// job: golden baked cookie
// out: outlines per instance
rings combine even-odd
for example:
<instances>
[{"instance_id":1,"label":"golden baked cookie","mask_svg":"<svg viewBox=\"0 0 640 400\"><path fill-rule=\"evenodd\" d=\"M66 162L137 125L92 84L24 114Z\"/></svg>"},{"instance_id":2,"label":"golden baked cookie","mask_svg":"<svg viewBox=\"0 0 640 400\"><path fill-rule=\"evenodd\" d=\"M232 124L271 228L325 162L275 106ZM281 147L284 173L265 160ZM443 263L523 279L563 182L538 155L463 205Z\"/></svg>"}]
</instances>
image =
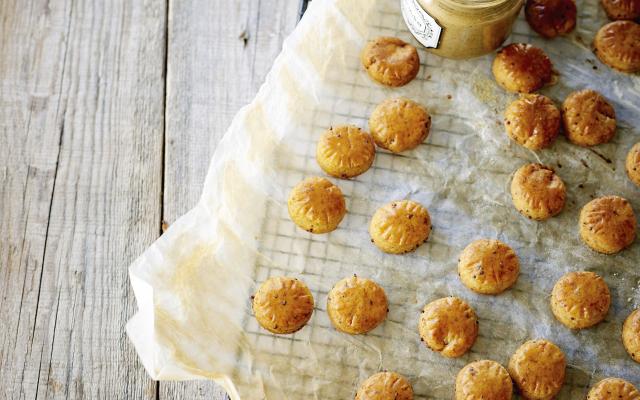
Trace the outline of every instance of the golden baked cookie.
<instances>
[{"instance_id":1,"label":"golden baked cookie","mask_svg":"<svg viewBox=\"0 0 640 400\"><path fill-rule=\"evenodd\" d=\"M492 70L497 83L507 90L513 92L526 93L530 93L535 91L550 83L553 77L553 70L551 61L542 49L529 44L519 43L515 43L506 46L498 51L497 55L493 63Z\"/></svg>"},{"instance_id":2,"label":"golden baked cookie","mask_svg":"<svg viewBox=\"0 0 640 400\"><path fill-rule=\"evenodd\" d=\"M296 332L304 326L311 317L314 307L313 297L307 286L300 280L288 277L271 277L264 282L253 297L253 311L257 321L264 328L275 334L287 334Z\"/></svg>"},{"instance_id":3,"label":"golden baked cookie","mask_svg":"<svg viewBox=\"0 0 640 400\"><path fill-rule=\"evenodd\" d=\"M457 297L447 297L433 301L425 306L419 321L419 333L426 346L432 350L450 358L460 357L472 347L478 335L478 322L476 314L469 304Z\"/></svg>"},{"instance_id":4,"label":"golden baked cookie","mask_svg":"<svg viewBox=\"0 0 640 400\"><path fill-rule=\"evenodd\" d=\"M365 46L361 54L361 61L366 71L373 80L385 85L395 87L402 86L408 83L416 77L420 67L420 61L418 53L415 47L398 38L392 37L379 37L368 42Z\"/></svg>"},{"instance_id":5,"label":"golden baked cookie","mask_svg":"<svg viewBox=\"0 0 640 400\"><path fill-rule=\"evenodd\" d=\"M519 261L514 251L507 245L497 240L480 239L473 242L464 249L459 258L458 267L458 273L463 284L473 291L483 294L498 294L509 288L516 282L520 270L519 265Z\"/></svg>"},{"instance_id":6,"label":"golden baked cookie","mask_svg":"<svg viewBox=\"0 0 640 400\"><path fill-rule=\"evenodd\" d=\"M633 243L636 235L636 218L632 208L627 200L618 196L605 196L593 200L588 203L582 208L579 221L580 225L580 234L584 242L595 251L606 254L613 254L619 252Z\"/></svg>"},{"instance_id":7,"label":"golden baked cookie","mask_svg":"<svg viewBox=\"0 0 640 400\"><path fill-rule=\"evenodd\" d=\"M623 325L622 334L622 340L625 348L633 360L640 363L640 309L637 309L628 316Z\"/></svg>"},{"instance_id":8,"label":"golden baked cookie","mask_svg":"<svg viewBox=\"0 0 640 400\"><path fill-rule=\"evenodd\" d=\"M640 24L630 21L616 21L607 24L600 28L595 37L594 41L595 53L602 62L614 68L624 72L636 72L640 70Z\"/></svg>"},{"instance_id":9,"label":"golden baked cookie","mask_svg":"<svg viewBox=\"0 0 640 400\"><path fill-rule=\"evenodd\" d=\"M569 140L575 144L582 146L593 146L608 142L614 137L616 130L616 117L614 108L611 105L601 94L593 90L587 89L573 92L565 99L562 108L562 114L565 134Z\"/></svg>"},{"instance_id":10,"label":"golden baked cookie","mask_svg":"<svg viewBox=\"0 0 640 400\"><path fill-rule=\"evenodd\" d=\"M345 200L340 188L335 185L325 178L317 177L310 177L305 179L293 188L289 196L288 203L288 208L289 214L293 222L301 228L312 233L326 233L335 230L343 218L346 212Z\"/></svg>"},{"instance_id":11,"label":"golden baked cookie","mask_svg":"<svg viewBox=\"0 0 640 400\"><path fill-rule=\"evenodd\" d=\"M535 220L545 220L560 213L564 206L566 198L566 189L564 184L560 177L556 174L552 168L539 164L526 164L518 169L514 175L511 184L511 194L513 203L516 209L524 216Z\"/></svg>"},{"instance_id":12,"label":"golden baked cookie","mask_svg":"<svg viewBox=\"0 0 640 400\"><path fill-rule=\"evenodd\" d=\"M610 19L615 20L632 20L640 18L640 0L601 0L601 3L606 13Z\"/></svg>"},{"instance_id":13,"label":"golden baked cookie","mask_svg":"<svg viewBox=\"0 0 640 400\"><path fill-rule=\"evenodd\" d=\"M371 376L362 383L355 396L355 400L413 400L413 390L409 381L403 376L394 372L381 372Z\"/></svg>"},{"instance_id":14,"label":"golden baked cookie","mask_svg":"<svg viewBox=\"0 0 640 400\"><path fill-rule=\"evenodd\" d=\"M319 141L316 148L316 159L321 168L329 175L340 178L350 178L361 174L367 171L373 163L375 155L375 147L373 139L370 135L359 128L351 125L344 125L331 128L324 132Z\"/></svg>"},{"instance_id":15,"label":"golden baked cookie","mask_svg":"<svg viewBox=\"0 0 640 400\"><path fill-rule=\"evenodd\" d=\"M513 389L511 377L505 368L497 362L489 360L480 360L466 365L458 374L455 383L455 400L511 400Z\"/></svg>"},{"instance_id":16,"label":"golden baked cookie","mask_svg":"<svg viewBox=\"0 0 640 400\"><path fill-rule=\"evenodd\" d=\"M373 216L369 228L369 232L373 243L384 252L394 254L400 254L410 252L415 250L423 243L427 241L431 231L431 221L427 209L420 204L410 200L401 200L391 202L378 209Z\"/></svg>"},{"instance_id":17,"label":"golden baked cookie","mask_svg":"<svg viewBox=\"0 0 640 400\"><path fill-rule=\"evenodd\" d=\"M640 141L632 147L628 153L626 158L625 167L627 174L630 179L635 185L640 186Z\"/></svg>"},{"instance_id":18,"label":"golden baked cookie","mask_svg":"<svg viewBox=\"0 0 640 400\"><path fill-rule=\"evenodd\" d=\"M508 136L519 144L527 148L534 150L542 149L551 146L559 133L561 117L559 109L555 105L552 100L545 96L536 94L525 94L510 104L505 111L505 126Z\"/></svg>"},{"instance_id":19,"label":"golden baked cookie","mask_svg":"<svg viewBox=\"0 0 640 400\"><path fill-rule=\"evenodd\" d=\"M587 400L640 400L640 393L633 384L625 380L617 378L608 378L599 382L591 388L587 396Z\"/></svg>"},{"instance_id":20,"label":"golden baked cookie","mask_svg":"<svg viewBox=\"0 0 640 400\"><path fill-rule=\"evenodd\" d=\"M525 13L526 19L532 29L545 38L553 38L557 36L566 34L572 31L576 25L577 9L574 0L527 0L525 7Z\"/></svg>"},{"instance_id":21,"label":"golden baked cookie","mask_svg":"<svg viewBox=\"0 0 640 400\"><path fill-rule=\"evenodd\" d=\"M328 294L327 303L327 312L332 323L337 330L351 334L362 334L371 331L385 320L388 310L388 302L383 288L371 280L358 277L354 275L343 279L336 283Z\"/></svg>"},{"instance_id":22,"label":"golden baked cookie","mask_svg":"<svg viewBox=\"0 0 640 400\"><path fill-rule=\"evenodd\" d=\"M519 347L511 358L508 367L509 372L514 382L525 399L532 400L551 400L558 394L562 387L565 378L566 362L564 354L561 349L551 342L546 340L531 340Z\"/></svg>"},{"instance_id":23,"label":"golden baked cookie","mask_svg":"<svg viewBox=\"0 0 640 400\"><path fill-rule=\"evenodd\" d=\"M581 329L591 327L604 320L609 310L611 299L609 288L603 278L592 272L582 271L568 273L561 277L554 286L551 296L551 309L556 318L563 324L571 329Z\"/></svg>"},{"instance_id":24,"label":"golden baked cookie","mask_svg":"<svg viewBox=\"0 0 640 400\"><path fill-rule=\"evenodd\" d=\"M421 144L429 134L431 123L431 117L425 108L419 104L407 98L391 98L384 101L375 108L369 120L369 129L377 145L392 152L397 153L415 148Z\"/></svg>"}]
</instances>

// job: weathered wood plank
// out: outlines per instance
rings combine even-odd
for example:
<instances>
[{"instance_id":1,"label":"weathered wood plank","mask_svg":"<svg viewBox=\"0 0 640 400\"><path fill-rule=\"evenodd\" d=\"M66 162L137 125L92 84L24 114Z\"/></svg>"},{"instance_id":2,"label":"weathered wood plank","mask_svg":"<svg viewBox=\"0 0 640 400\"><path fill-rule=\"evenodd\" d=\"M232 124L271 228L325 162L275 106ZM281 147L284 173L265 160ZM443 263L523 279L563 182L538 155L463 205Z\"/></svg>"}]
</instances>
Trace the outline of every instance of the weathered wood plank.
<instances>
[{"instance_id":1,"label":"weathered wood plank","mask_svg":"<svg viewBox=\"0 0 640 400\"><path fill-rule=\"evenodd\" d=\"M190 2L170 1L167 91L164 206L163 218L169 224L196 204L201 192L211 155L238 109L252 99L281 48L283 40L294 28L302 8L302 2L287 0L253 1L194 0ZM160 399L220 399L225 397L222 391L212 382L196 381L180 383L160 382Z\"/></svg>"}]
</instances>

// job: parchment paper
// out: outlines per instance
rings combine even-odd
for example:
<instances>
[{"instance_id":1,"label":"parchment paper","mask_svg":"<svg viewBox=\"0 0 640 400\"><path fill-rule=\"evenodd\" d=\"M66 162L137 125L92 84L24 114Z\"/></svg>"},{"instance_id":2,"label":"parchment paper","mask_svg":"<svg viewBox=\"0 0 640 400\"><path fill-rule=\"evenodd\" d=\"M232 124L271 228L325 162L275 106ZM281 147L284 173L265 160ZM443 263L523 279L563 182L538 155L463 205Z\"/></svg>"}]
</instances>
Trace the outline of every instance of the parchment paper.
<instances>
[{"instance_id":1,"label":"parchment paper","mask_svg":"<svg viewBox=\"0 0 640 400\"><path fill-rule=\"evenodd\" d=\"M505 364L519 345L530 338L546 338L558 344L568 356L568 375L560 399L584 399L589 386L606 376L619 376L640 386L640 367L627 356L620 339L622 321L640 302L640 243L615 256L598 255L582 244L578 235L578 216L581 206L595 196L615 194L627 197L640 213L640 191L629 182L624 171L624 158L631 145L640 139L640 77L614 72L596 59L589 48L596 31L607 20L596 0L579 1L578 29L566 38L546 41L534 35L520 16L509 41L531 42L546 49L560 75L559 84L541 91L560 104L570 91L590 87L603 93L616 108L619 128L613 142L591 149L579 148L562 137L549 149L534 153L509 142L501 122L503 110L514 97L496 86L489 71L493 55L468 61L451 61L420 51L422 65L417 79L402 89L386 89L369 80L357 57L366 40L381 35L395 35L417 45L402 21L398 0L315 0L287 42L254 101L239 112L213 157L199 205L180 219L129 268L139 310L126 329L151 377L162 380L214 379L223 384L233 399L352 399L360 381L383 369L394 370L410 378L418 399L451 399L455 374L470 361L488 358ZM346 195L348 212L338 230L326 235L312 235L297 228L288 217L286 201L289 190L304 177L323 174L314 157L317 138L328 126L350 123L366 128L369 114L385 97L404 95L428 106L433 119L431 134L418 149L395 156L378 148L373 168L353 180L333 180ZM480 336L472 350L460 359L448 360L422 346L417 331L418 314L426 302L448 295L460 296L472 304L480 318ZM376 280L385 288L391 305L387 321L366 336L351 336L334 331L325 312L327 293L336 281L353 273ZM612 291L613 305L606 320L594 328L572 333L553 318L547 301L553 284L565 272L591 269L604 277ZM252 316L250 296L268 276L290 275L304 280L314 293L316 309L308 325L293 335L275 336L260 328ZM464 287L456 275L457 255L472 239L496 237L516 249L523 270L515 287L500 296L479 296ZM429 241L414 253L400 256L383 254L370 243L367 228L370 217L379 206L402 197L416 200L428 207L435 227ZM546 222L532 222L518 214L512 205L508 188L511 174L523 163L537 161L554 166L568 187L568 200L564 212Z\"/></svg>"}]
</instances>

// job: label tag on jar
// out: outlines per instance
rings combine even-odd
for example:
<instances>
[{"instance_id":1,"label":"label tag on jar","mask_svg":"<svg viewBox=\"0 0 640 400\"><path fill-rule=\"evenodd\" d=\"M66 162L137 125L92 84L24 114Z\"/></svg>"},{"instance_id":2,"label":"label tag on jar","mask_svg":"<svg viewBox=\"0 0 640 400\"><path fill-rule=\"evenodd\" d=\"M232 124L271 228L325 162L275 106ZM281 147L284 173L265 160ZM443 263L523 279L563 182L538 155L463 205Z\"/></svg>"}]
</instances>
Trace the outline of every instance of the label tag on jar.
<instances>
[{"instance_id":1,"label":"label tag on jar","mask_svg":"<svg viewBox=\"0 0 640 400\"><path fill-rule=\"evenodd\" d=\"M401 10L405 21L409 29L418 41L426 47L433 48L437 48L442 29L434 19L418 4L417 0L401 0Z\"/></svg>"}]
</instances>

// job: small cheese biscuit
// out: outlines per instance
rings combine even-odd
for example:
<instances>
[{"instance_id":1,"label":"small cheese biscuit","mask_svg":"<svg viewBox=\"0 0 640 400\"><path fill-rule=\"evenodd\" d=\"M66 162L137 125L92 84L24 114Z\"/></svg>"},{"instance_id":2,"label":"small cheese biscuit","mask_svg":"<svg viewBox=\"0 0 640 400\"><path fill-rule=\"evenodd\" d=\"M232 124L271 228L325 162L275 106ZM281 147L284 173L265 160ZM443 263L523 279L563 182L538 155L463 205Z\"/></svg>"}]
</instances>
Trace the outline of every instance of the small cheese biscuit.
<instances>
[{"instance_id":1,"label":"small cheese biscuit","mask_svg":"<svg viewBox=\"0 0 640 400\"><path fill-rule=\"evenodd\" d=\"M384 252L394 254L400 254L410 252L415 250L423 243L427 241L431 231L431 221L427 209L420 204L410 200L402 200L389 203L378 209L373 216L369 228L369 232L373 243Z\"/></svg>"},{"instance_id":2,"label":"small cheese biscuit","mask_svg":"<svg viewBox=\"0 0 640 400\"><path fill-rule=\"evenodd\" d=\"M421 315L419 323L419 332L422 339L428 348L450 358L460 357L472 347L478 335L478 322L476 314L469 304L457 297L447 297L433 301L425 306Z\"/></svg>"},{"instance_id":3,"label":"small cheese biscuit","mask_svg":"<svg viewBox=\"0 0 640 400\"><path fill-rule=\"evenodd\" d=\"M538 220L545 220L560 213L564 206L566 198L566 189L564 184L560 177L556 174L552 168L539 164L526 164L518 169L513 177L511 185L511 194L513 203L516 209L523 215L531 219Z\"/></svg>"},{"instance_id":4,"label":"small cheese biscuit","mask_svg":"<svg viewBox=\"0 0 640 400\"><path fill-rule=\"evenodd\" d=\"M309 289L302 281L288 277L271 277L264 282L253 297L253 309L256 319L261 326L273 333L280 334L288 334L296 332L304 326L311 317L314 307L313 297Z\"/></svg>"},{"instance_id":5,"label":"small cheese biscuit","mask_svg":"<svg viewBox=\"0 0 640 400\"><path fill-rule=\"evenodd\" d=\"M525 13L526 19L532 29L545 38L553 38L560 35L564 35L572 31L576 25L577 9L574 0L527 0L525 7Z\"/></svg>"},{"instance_id":6,"label":"small cheese biscuit","mask_svg":"<svg viewBox=\"0 0 640 400\"><path fill-rule=\"evenodd\" d=\"M609 288L603 278L592 272L582 271L567 273L557 281L552 291L551 298L551 308L554 315L564 325L571 329L581 329L591 327L604 320L609 310L611 299Z\"/></svg>"},{"instance_id":7,"label":"small cheese biscuit","mask_svg":"<svg viewBox=\"0 0 640 400\"><path fill-rule=\"evenodd\" d=\"M565 356L561 349L551 342L546 340L531 340L519 347L511 358L509 364L508 369L511 376L523 397L528 400L552 400L560 391L564 382L566 369L566 363Z\"/></svg>"},{"instance_id":8,"label":"small cheese biscuit","mask_svg":"<svg viewBox=\"0 0 640 400\"><path fill-rule=\"evenodd\" d=\"M640 18L640 0L601 0L601 3L608 17L613 20L632 20Z\"/></svg>"},{"instance_id":9,"label":"small cheese biscuit","mask_svg":"<svg viewBox=\"0 0 640 400\"><path fill-rule=\"evenodd\" d=\"M478 293L485 294L498 294L509 288L516 282L520 270L519 265L519 261L514 251L507 245L497 240L480 239L473 242L464 249L460 256L458 264L458 272L461 280L465 286Z\"/></svg>"},{"instance_id":10,"label":"small cheese biscuit","mask_svg":"<svg viewBox=\"0 0 640 400\"><path fill-rule=\"evenodd\" d=\"M640 141L632 147L628 153L626 158L625 167L627 174L629 178L635 185L640 186Z\"/></svg>"},{"instance_id":11,"label":"small cheese biscuit","mask_svg":"<svg viewBox=\"0 0 640 400\"><path fill-rule=\"evenodd\" d=\"M586 89L584 90L572 92L564 101L562 109L564 129L565 134L570 141L580 146L593 146L608 142L614 137L616 129L616 119L615 110L607 100L596 91Z\"/></svg>"},{"instance_id":12,"label":"small cheese biscuit","mask_svg":"<svg viewBox=\"0 0 640 400\"><path fill-rule=\"evenodd\" d=\"M497 83L510 92L529 93L536 91L552 81L553 75L552 63L543 50L529 44L515 43L507 46L498 51L497 55L493 63L492 70Z\"/></svg>"},{"instance_id":13,"label":"small cheese biscuit","mask_svg":"<svg viewBox=\"0 0 640 400\"><path fill-rule=\"evenodd\" d=\"M625 380L617 378L608 378L599 382L591 388L587 396L587 400L640 400L640 393L633 384Z\"/></svg>"},{"instance_id":14,"label":"small cheese biscuit","mask_svg":"<svg viewBox=\"0 0 640 400\"><path fill-rule=\"evenodd\" d=\"M584 242L595 251L606 254L613 254L622 250L632 244L635 239L636 233L636 218L630 203L624 198L617 196L605 196L593 200L588 203L582 208L579 221L580 225L580 235Z\"/></svg>"},{"instance_id":15,"label":"small cheese biscuit","mask_svg":"<svg viewBox=\"0 0 640 400\"><path fill-rule=\"evenodd\" d=\"M640 24L630 21L616 21L607 24L600 28L595 37L594 41L595 53L602 62L620 71L633 73L640 70Z\"/></svg>"},{"instance_id":16,"label":"small cheese biscuit","mask_svg":"<svg viewBox=\"0 0 640 400\"><path fill-rule=\"evenodd\" d=\"M305 179L293 188L289 196L288 203L288 208L289 214L293 222L301 228L312 233L326 233L335 230L343 218L346 212L345 200L340 188L335 185L325 178L317 177L310 177Z\"/></svg>"},{"instance_id":17,"label":"small cheese biscuit","mask_svg":"<svg viewBox=\"0 0 640 400\"><path fill-rule=\"evenodd\" d=\"M625 348L633 360L640 363L640 308L632 312L627 318L624 323L622 331L622 340Z\"/></svg>"},{"instance_id":18,"label":"small cheese biscuit","mask_svg":"<svg viewBox=\"0 0 640 400\"><path fill-rule=\"evenodd\" d=\"M395 87L402 86L408 83L416 77L420 67L420 61L418 53L415 47L395 37L379 37L368 42L365 46L361 54L361 61L366 71L372 79L384 85Z\"/></svg>"},{"instance_id":19,"label":"small cheese biscuit","mask_svg":"<svg viewBox=\"0 0 640 400\"><path fill-rule=\"evenodd\" d=\"M511 400L513 390L511 377L505 368L497 362L489 360L482 360L468 364L458 372L455 384L455 400Z\"/></svg>"},{"instance_id":20,"label":"small cheese biscuit","mask_svg":"<svg viewBox=\"0 0 640 400\"><path fill-rule=\"evenodd\" d=\"M351 334L361 334L369 332L383 322L387 315L388 309L388 302L383 288L371 280L360 278L354 275L338 281L328 294L327 303L327 312L332 323L337 330Z\"/></svg>"},{"instance_id":21,"label":"small cheese biscuit","mask_svg":"<svg viewBox=\"0 0 640 400\"><path fill-rule=\"evenodd\" d=\"M373 163L375 155L375 147L373 139L370 135L359 128L351 125L344 125L331 128L324 132L319 141L316 148L316 159L321 168L329 175L340 178L350 178L361 174L367 171Z\"/></svg>"},{"instance_id":22,"label":"small cheese biscuit","mask_svg":"<svg viewBox=\"0 0 640 400\"><path fill-rule=\"evenodd\" d=\"M381 372L371 376L362 383L355 396L355 400L413 400L413 390L409 381L403 376L394 372Z\"/></svg>"},{"instance_id":23,"label":"small cheese biscuit","mask_svg":"<svg viewBox=\"0 0 640 400\"><path fill-rule=\"evenodd\" d=\"M548 97L536 94L525 94L518 99L512 102L507 108L505 114L505 125L506 131L509 137L519 144L532 150L538 150L549 147L552 145L559 133L561 117L559 109L555 105Z\"/></svg>"},{"instance_id":24,"label":"small cheese biscuit","mask_svg":"<svg viewBox=\"0 0 640 400\"><path fill-rule=\"evenodd\" d=\"M398 153L415 148L421 144L429 134L431 123L431 117L425 108L419 104L411 100L404 98L391 98L384 101L375 108L369 120L369 128L376 144L382 148Z\"/></svg>"}]
</instances>

